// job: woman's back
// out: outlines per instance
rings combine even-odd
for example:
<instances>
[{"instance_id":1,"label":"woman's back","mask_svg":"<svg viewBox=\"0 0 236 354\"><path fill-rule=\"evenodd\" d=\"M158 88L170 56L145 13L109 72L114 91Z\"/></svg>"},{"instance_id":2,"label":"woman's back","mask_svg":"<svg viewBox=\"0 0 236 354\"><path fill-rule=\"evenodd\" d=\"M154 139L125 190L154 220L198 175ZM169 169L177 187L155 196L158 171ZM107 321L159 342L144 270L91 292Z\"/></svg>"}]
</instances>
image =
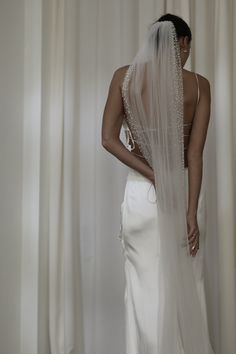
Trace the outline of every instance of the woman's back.
<instances>
[{"instance_id":1,"label":"woman's back","mask_svg":"<svg viewBox=\"0 0 236 354\"><path fill-rule=\"evenodd\" d=\"M184 102L184 139L185 161L185 167L187 167L187 152L191 131L196 109L200 98L200 92L199 75L195 73L183 69L183 80ZM126 120L124 120L123 125L126 135L127 141L127 145L129 145L131 149L132 153L142 158L144 158L140 150L138 145L135 141L133 137L132 130L129 126ZM123 91L123 86L125 75L130 65L125 66L120 68L121 76L121 85L120 87ZM126 112L123 113L126 114Z\"/></svg>"}]
</instances>

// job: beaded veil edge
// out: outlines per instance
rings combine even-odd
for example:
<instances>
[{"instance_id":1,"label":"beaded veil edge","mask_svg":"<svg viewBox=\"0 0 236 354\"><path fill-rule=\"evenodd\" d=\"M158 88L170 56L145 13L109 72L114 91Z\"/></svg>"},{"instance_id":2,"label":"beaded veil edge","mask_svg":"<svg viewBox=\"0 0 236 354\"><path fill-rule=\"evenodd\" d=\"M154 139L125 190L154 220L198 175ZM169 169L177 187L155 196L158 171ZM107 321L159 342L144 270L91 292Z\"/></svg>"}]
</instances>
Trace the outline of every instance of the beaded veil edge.
<instances>
[{"instance_id":1,"label":"beaded veil edge","mask_svg":"<svg viewBox=\"0 0 236 354\"><path fill-rule=\"evenodd\" d=\"M181 145L181 169L184 170L184 137L183 114L183 84L180 51L175 29L173 24L171 31L171 37L172 43L174 50L173 71L173 90L178 93L178 97L175 97L174 105L176 113L176 121L171 123L176 124L176 132L178 136L178 140ZM151 150L146 141L142 138L142 134L140 134L140 130L138 129L137 124L132 112L129 100L129 82L135 70L135 62L132 62L129 66L126 72L124 77L121 91L124 105L125 114L124 119L129 128L131 128L131 133L138 145L140 150L145 158L148 162L151 167L153 166Z\"/></svg>"}]
</instances>

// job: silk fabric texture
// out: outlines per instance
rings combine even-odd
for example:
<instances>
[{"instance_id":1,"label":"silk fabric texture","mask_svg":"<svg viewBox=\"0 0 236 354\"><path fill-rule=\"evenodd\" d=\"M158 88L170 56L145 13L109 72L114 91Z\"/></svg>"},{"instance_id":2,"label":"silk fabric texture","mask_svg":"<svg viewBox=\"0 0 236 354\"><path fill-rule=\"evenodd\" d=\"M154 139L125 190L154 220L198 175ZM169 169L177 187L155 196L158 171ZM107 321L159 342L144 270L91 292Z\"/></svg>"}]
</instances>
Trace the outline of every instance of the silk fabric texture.
<instances>
[{"instance_id":1,"label":"silk fabric texture","mask_svg":"<svg viewBox=\"0 0 236 354\"><path fill-rule=\"evenodd\" d=\"M160 235L158 235L158 224L156 195L153 184L145 177L133 169L129 168L125 186L124 197L121 205L120 214L120 232L118 236L121 243L124 258L125 280L125 293L124 297L125 307L125 314L126 354L139 354L143 353L154 354L158 354L157 349L157 328L161 325L157 316L159 303L158 296L158 283L156 280L159 263L160 247ZM207 210L206 209L206 198L204 185L202 185L199 197L199 201L197 215L200 233L200 247L195 257L192 258L192 262L195 280L204 321L204 325L208 328L204 282L204 252L206 233ZM175 354L187 354L184 350L180 332L176 344L176 349ZM188 191L188 170L186 167L185 172L185 179L186 199Z\"/></svg>"}]
</instances>

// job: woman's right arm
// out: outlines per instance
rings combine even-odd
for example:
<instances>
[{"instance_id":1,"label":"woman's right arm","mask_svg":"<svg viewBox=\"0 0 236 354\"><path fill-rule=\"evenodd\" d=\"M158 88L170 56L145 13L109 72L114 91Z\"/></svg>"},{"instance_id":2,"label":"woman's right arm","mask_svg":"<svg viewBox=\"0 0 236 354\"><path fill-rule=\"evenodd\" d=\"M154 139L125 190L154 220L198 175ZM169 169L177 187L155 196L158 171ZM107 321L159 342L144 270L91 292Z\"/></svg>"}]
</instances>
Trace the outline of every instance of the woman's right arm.
<instances>
[{"instance_id":1,"label":"woman's right arm","mask_svg":"<svg viewBox=\"0 0 236 354\"><path fill-rule=\"evenodd\" d=\"M189 191L188 204L187 219L189 227L189 237L191 238L198 230L197 219L197 215L198 201L201 188L203 167L203 151L207 134L210 116L211 108L211 99L210 84L208 80L202 76L200 76L199 84L201 93L199 103L198 103L195 115L191 132L187 155L188 161L188 177Z\"/></svg>"}]
</instances>

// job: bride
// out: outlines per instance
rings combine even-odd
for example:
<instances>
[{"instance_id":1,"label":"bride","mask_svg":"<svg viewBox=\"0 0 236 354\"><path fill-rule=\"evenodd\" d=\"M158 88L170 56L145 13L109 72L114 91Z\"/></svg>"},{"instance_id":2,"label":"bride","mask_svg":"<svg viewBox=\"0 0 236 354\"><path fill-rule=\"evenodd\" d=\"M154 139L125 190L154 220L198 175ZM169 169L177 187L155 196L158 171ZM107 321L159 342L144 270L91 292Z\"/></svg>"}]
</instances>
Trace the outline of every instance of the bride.
<instances>
[{"instance_id":1,"label":"bride","mask_svg":"<svg viewBox=\"0 0 236 354\"><path fill-rule=\"evenodd\" d=\"M188 58L192 39L191 30L183 18L170 14L165 14L149 26L144 42L131 63L115 71L110 84L108 96L104 111L102 127L102 144L104 148L129 167L124 196L121 208L121 225L119 237L121 241L125 262L125 278L126 354L213 354L208 329L203 272L206 210L203 178L203 153L210 116L211 95L209 81L201 75L188 71L183 68ZM119 138L122 124L125 130L127 140L126 147Z\"/></svg>"}]
</instances>

